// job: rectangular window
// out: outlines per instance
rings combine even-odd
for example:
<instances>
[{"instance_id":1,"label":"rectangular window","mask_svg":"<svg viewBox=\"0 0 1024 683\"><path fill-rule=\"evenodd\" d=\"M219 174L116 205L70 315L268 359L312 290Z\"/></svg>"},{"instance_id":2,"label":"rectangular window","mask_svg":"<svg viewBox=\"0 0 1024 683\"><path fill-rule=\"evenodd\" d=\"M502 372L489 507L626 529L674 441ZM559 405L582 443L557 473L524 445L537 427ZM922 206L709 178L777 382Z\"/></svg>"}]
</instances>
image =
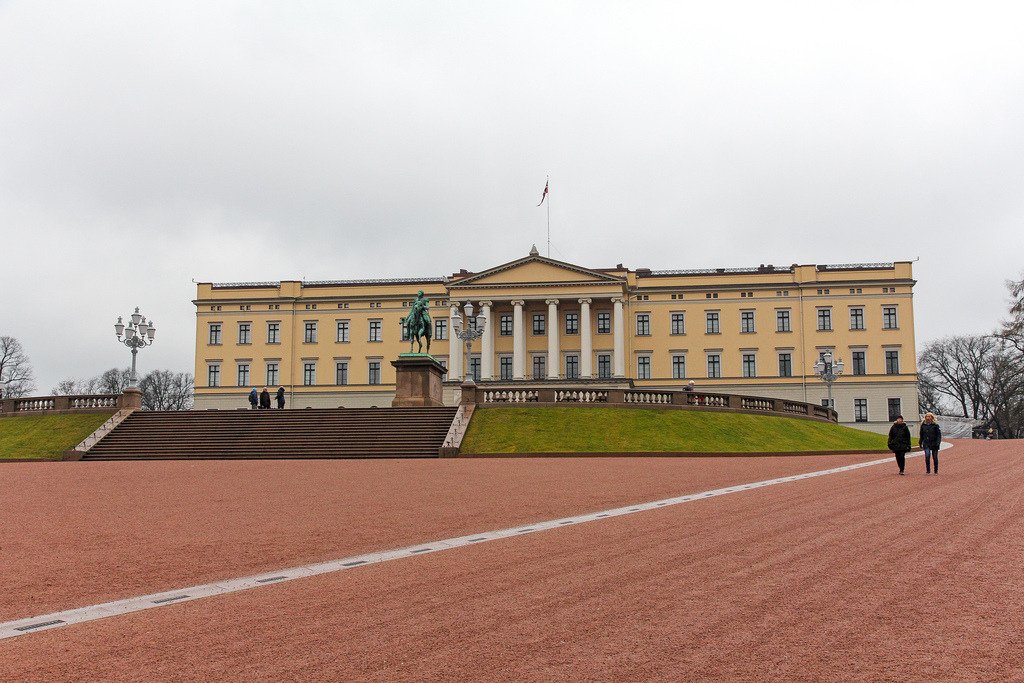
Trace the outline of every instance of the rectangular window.
<instances>
[{"instance_id":1,"label":"rectangular window","mask_svg":"<svg viewBox=\"0 0 1024 683\"><path fill-rule=\"evenodd\" d=\"M867 399L859 398L854 400L854 408L855 422L868 422L868 406Z\"/></svg>"},{"instance_id":2,"label":"rectangular window","mask_svg":"<svg viewBox=\"0 0 1024 683\"><path fill-rule=\"evenodd\" d=\"M501 336L513 336L513 316L509 314L504 314L500 316L499 323L500 327L499 331Z\"/></svg>"},{"instance_id":3,"label":"rectangular window","mask_svg":"<svg viewBox=\"0 0 1024 683\"><path fill-rule=\"evenodd\" d=\"M639 336L650 336L650 315L646 313L641 313L636 315L636 334Z\"/></svg>"},{"instance_id":4,"label":"rectangular window","mask_svg":"<svg viewBox=\"0 0 1024 683\"><path fill-rule=\"evenodd\" d=\"M481 377L481 360L479 356L474 356L470 358L470 373L474 380L474 381L479 382Z\"/></svg>"},{"instance_id":5,"label":"rectangular window","mask_svg":"<svg viewBox=\"0 0 1024 683\"><path fill-rule=\"evenodd\" d=\"M637 356L637 379L651 379L651 361L650 356L644 355Z\"/></svg>"},{"instance_id":6,"label":"rectangular window","mask_svg":"<svg viewBox=\"0 0 1024 683\"><path fill-rule=\"evenodd\" d=\"M266 382L268 386L278 385L279 375L279 366L277 362L268 362L266 365Z\"/></svg>"},{"instance_id":7,"label":"rectangular window","mask_svg":"<svg viewBox=\"0 0 1024 683\"><path fill-rule=\"evenodd\" d=\"M499 358L500 378L502 380L509 380L513 379L513 358L510 356L503 356Z\"/></svg>"},{"instance_id":8,"label":"rectangular window","mask_svg":"<svg viewBox=\"0 0 1024 683\"><path fill-rule=\"evenodd\" d=\"M755 333L755 326L754 311L741 311L741 333Z\"/></svg>"},{"instance_id":9,"label":"rectangular window","mask_svg":"<svg viewBox=\"0 0 1024 683\"><path fill-rule=\"evenodd\" d=\"M855 375L866 375L866 352L862 351L852 351L852 373Z\"/></svg>"},{"instance_id":10,"label":"rectangular window","mask_svg":"<svg viewBox=\"0 0 1024 683\"><path fill-rule=\"evenodd\" d=\"M280 343L280 322L267 322L267 344L275 344Z\"/></svg>"},{"instance_id":11,"label":"rectangular window","mask_svg":"<svg viewBox=\"0 0 1024 683\"><path fill-rule=\"evenodd\" d=\"M721 377L721 363L720 354L708 354L707 359L707 376L710 378L717 378Z\"/></svg>"},{"instance_id":12,"label":"rectangular window","mask_svg":"<svg viewBox=\"0 0 1024 683\"><path fill-rule=\"evenodd\" d=\"M218 323L209 325L209 345L221 345L221 332L222 326Z\"/></svg>"},{"instance_id":13,"label":"rectangular window","mask_svg":"<svg viewBox=\"0 0 1024 683\"><path fill-rule=\"evenodd\" d=\"M777 310L777 332L791 332L791 319L789 310Z\"/></svg>"},{"instance_id":14,"label":"rectangular window","mask_svg":"<svg viewBox=\"0 0 1024 683\"><path fill-rule=\"evenodd\" d=\"M742 354L742 373L743 377L756 377L756 354Z\"/></svg>"},{"instance_id":15,"label":"rectangular window","mask_svg":"<svg viewBox=\"0 0 1024 683\"><path fill-rule=\"evenodd\" d=\"M370 320L368 330L369 332L368 341L373 342L382 342L382 320L377 319L375 320Z\"/></svg>"},{"instance_id":16,"label":"rectangular window","mask_svg":"<svg viewBox=\"0 0 1024 683\"><path fill-rule=\"evenodd\" d=\"M898 416L902 414L901 402L901 398L887 398L888 414L889 422L895 421Z\"/></svg>"},{"instance_id":17,"label":"rectangular window","mask_svg":"<svg viewBox=\"0 0 1024 683\"><path fill-rule=\"evenodd\" d=\"M817 329L820 331L828 331L832 330L831 313L831 309L825 308L817 309Z\"/></svg>"},{"instance_id":18,"label":"rectangular window","mask_svg":"<svg viewBox=\"0 0 1024 683\"><path fill-rule=\"evenodd\" d=\"M575 335L579 333L579 313L565 313L565 333L568 335Z\"/></svg>"},{"instance_id":19,"label":"rectangular window","mask_svg":"<svg viewBox=\"0 0 1024 683\"><path fill-rule=\"evenodd\" d=\"M568 379L575 379L579 378L579 356L575 355L567 355L565 358L565 377Z\"/></svg>"},{"instance_id":20,"label":"rectangular window","mask_svg":"<svg viewBox=\"0 0 1024 683\"><path fill-rule=\"evenodd\" d=\"M686 377L686 368L685 355L678 354L672 356L672 379L682 379Z\"/></svg>"},{"instance_id":21,"label":"rectangular window","mask_svg":"<svg viewBox=\"0 0 1024 683\"><path fill-rule=\"evenodd\" d=\"M864 308L850 308L850 330L861 330L865 329L864 318Z\"/></svg>"},{"instance_id":22,"label":"rectangular window","mask_svg":"<svg viewBox=\"0 0 1024 683\"><path fill-rule=\"evenodd\" d=\"M883 306L883 329L898 329L897 312L897 308L894 306Z\"/></svg>"},{"instance_id":23,"label":"rectangular window","mask_svg":"<svg viewBox=\"0 0 1024 683\"><path fill-rule=\"evenodd\" d=\"M336 385L348 385L348 361L336 361Z\"/></svg>"},{"instance_id":24,"label":"rectangular window","mask_svg":"<svg viewBox=\"0 0 1024 683\"><path fill-rule=\"evenodd\" d=\"M720 333L720 320L718 312L706 312L706 334L716 334Z\"/></svg>"},{"instance_id":25,"label":"rectangular window","mask_svg":"<svg viewBox=\"0 0 1024 683\"><path fill-rule=\"evenodd\" d=\"M247 387L250 383L250 364L238 364L237 369L237 386L242 387Z\"/></svg>"},{"instance_id":26,"label":"rectangular window","mask_svg":"<svg viewBox=\"0 0 1024 683\"><path fill-rule=\"evenodd\" d=\"M899 362L899 352L896 350L885 350L885 373L891 375L895 375L900 373Z\"/></svg>"},{"instance_id":27,"label":"rectangular window","mask_svg":"<svg viewBox=\"0 0 1024 683\"><path fill-rule=\"evenodd\" d=\"M611 334L611 314L608 312L597 312L597 334Z\"/></svg>"},{"instance_id":28,"label":"rectangular window","mask_svg":"<svg viewBox=\"0 0 1024 683\"><path fill-rule=\"evenodd\" d=\"M337 320L336 341L340 343L346 343L350 341L350 320Z\"/></svg>"},{"instance_id":29,"label":"rectangular window","mask_svg":"<svg viewBox=\"0 0 1024 683\"><path fill-rule=\"evenodd\" d=\"M792 377L792 355L788 352L783 353L779 353L778 357L779 365L779 377Z\"/></svg>"},{"instance_id":30,"label":"rectangular window","mask_svg":"<svg viewBox=\"0 0 1024 683\"><path fill-rule=\"evenodd\" d=\"M532 323L532 335L546 335L546 317L544 313L533 314Z\"/></svg>"},{"instance_id":31,"label":"rectangular window","mask_svg":"<svg viewBox=\"0 0 1024 683\"><path fill-rule=\"evenodd\" d=\"M685 314L680 312L681 313L671 313L671 335L681 335L685 334Z\"/></svg>"},{"instance_id":32,"label":"rectangular window","mask_svg":"<svg viewBox=\"0 0 1024 683\"><path fill-rule=\"evenodd\" d=\"M434 321L434 340L446 340L448 337L448 320L444 318L439 318Z\"/></svg>"},{"instance_id":33,"label":"rectangular window","mask_svg":"<svg viewBox=\"0 0 1024 683\"><path fill-rule=\"evenodd\" d=\"M533 379L543 379L546 375L546 357L542 355L535 355L532 360L533 372Z\"/></svg>"},{"instance_id":34,"label":"rectangular window","mask_svg":"<svg viewBox=\"0 0 1024 683\"><path fill-rule=\"evenodd\" d=\"M317 343L317 321L306 321L304 324L304 343Z\"/></svg>"},{"instance_id":35,"label":"rectangular window","mask_svg":"<svg viewBox=\"0 0 1024 683\"><path fill-rule=\"evenodd\" d=\"M251 344L251 323L239 323L238 328L238 344Z\"/></svg>"},{"instance_id":36,"label":"rectangular window","mask_svg":"<svg viewBox=\"0 0 1024 683\"><path fill-rule=\"evenodd\" d=\"M210 364L208 367L208 387L220 387L220 364Z\"/></svg>"},{"instance_id":37,"label":"rectangular window","mask_svg":"<svg viewBox=\"0 0 1024 683\"><path fill-rule=\"evenodd\" d=\"M607 354L599 354L597 358L598 378L603 379L611 378L611 355Z\"/></svg>"},{"instance_id":38,"label":"rectangular window","mask_svg":"<svg viewBox=\"0 0 1024 683\"><path fill-rule=\"evenodd\" d=\"M316 384L316 362L308 362L303 364L303 385L308 386L312 386Z\"/></svg>"},{"instance_id":39,"label":"rectangular window","mask_svg":"<svg viewBox=\"0 0 1024 683\"><path fill-rule=\"evenodd\" d=\"M368 384L373 385L377 385L381 384L381 361L368 361Z\"/></svg>"}]
</instances>

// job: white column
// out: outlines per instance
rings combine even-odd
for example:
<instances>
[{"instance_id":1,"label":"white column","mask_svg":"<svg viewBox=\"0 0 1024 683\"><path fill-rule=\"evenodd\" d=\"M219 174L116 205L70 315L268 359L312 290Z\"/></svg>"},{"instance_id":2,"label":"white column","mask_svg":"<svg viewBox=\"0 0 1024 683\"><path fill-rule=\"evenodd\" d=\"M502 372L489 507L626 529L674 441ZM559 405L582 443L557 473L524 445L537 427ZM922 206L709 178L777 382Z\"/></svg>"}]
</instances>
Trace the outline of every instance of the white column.
<instances>
[{"instance_id":1,"label":"white column","mask_svg":"<svg viewBox=\"0 0 1024 683\"><path fill-rule=\"evenodd\" d=\"M461 312L459 308L458 302L450 301L449 334L449 341L448 380L461 381L462 377L463 353L462 342L457 336L455 332L455 320L461 316Z\"/></svg>"},{"instance_id":2,"label":"white column","mask_svg":"<svg viewBox=\"0 0 1024 683\"><path fill-rule=\"evenodd\" d=\"M558 315L558 299L549 299L544 302L548 305L548 319L547 330L548 338L547 379L558 379L560 372L559 324Z\"/></svg>"},{"instance_id":3,"label":"white column","mask_svg":"<svg viewBox=\"0 0 1024 683\"><path fill-rule=\"evenodd\" d=\"M614 305L613 320L613 332L614 344L613 367L613 377L620 378L625 377L625 344L624 339L625 335L623 306L624 300L620 297L611 299Z\"/></svg>"},{"instance_id":4,"label":"white column","mask_svg":"<svg viewBox=\"0 0 1024 683\"><path fill-rule=\"evenodd\" d=\"M491 313L492 301L480 301L481 313L487 321L481 341L481 380L489 380L493 379L494 371L493 321Z\"/></svg>"},{"instance_id":5,"label":"white column","mask_svg":"<svg viewBox=\"0 0 1024 683\"><path fill-rule=\"evenodd\" d=\"M580 369L581 378L592 378L593 374L592 369L592 336L590 310L591 298L583 298L578 300L581 306L580 319L581 348Z\"/></svg>"},{"instance_id":6,"label":"white column","mask_svg":"<svg viewBox=\"0 0 1024 683\"><path fill-rule=\"evenodd\" d=\"M513 380L521 380L525 379L525 335L523 313L524 300L516 300L511 302L514 307L513 326Z\"/></svg>"}]
</instances>

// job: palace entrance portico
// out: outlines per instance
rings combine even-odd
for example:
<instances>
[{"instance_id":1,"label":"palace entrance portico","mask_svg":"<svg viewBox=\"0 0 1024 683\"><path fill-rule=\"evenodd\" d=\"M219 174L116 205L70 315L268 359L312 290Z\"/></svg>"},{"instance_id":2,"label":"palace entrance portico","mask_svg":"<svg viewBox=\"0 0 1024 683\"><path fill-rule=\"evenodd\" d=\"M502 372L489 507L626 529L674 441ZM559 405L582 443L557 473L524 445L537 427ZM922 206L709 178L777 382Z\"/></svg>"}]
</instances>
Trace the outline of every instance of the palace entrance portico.
<instances>
[{"instance_id":1,"label":"palace entrance portico","mask_svg":"<svg viewBox=\"0 0 1024 683\"><path fill-rule=\"evenodd\" d=\"M448 380L461 380L467 375L478 374L481 381L551 379L622 379L626 377L625 305L628 284L626 271L595 271L541 257L534 249L528 257L448 283L450 316L459 316L461 306L470 300L488 321L481 341L477 367L464 368L461 354L452 354L449 359Z\"/></svg>"}]
</instances>

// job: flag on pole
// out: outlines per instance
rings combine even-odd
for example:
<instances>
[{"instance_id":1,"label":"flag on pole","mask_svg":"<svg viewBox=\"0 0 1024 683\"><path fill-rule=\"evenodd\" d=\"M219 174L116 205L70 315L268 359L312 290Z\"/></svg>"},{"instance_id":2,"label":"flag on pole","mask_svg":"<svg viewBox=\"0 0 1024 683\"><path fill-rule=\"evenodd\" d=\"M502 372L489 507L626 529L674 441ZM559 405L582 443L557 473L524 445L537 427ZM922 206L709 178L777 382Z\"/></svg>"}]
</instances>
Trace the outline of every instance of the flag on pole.
<instances>
[{"instance_id":1,"label":"flag on pole","mask_svg":"<svg viewBox=\"0 0 1024 683\"><path fill-rule=\"evenodd\" d=\"M546 180L545 188L544 188L541 201L537 206L541 206L544 202L548 193L548 188L549 180Z\"/></svg>"}]
</instances>

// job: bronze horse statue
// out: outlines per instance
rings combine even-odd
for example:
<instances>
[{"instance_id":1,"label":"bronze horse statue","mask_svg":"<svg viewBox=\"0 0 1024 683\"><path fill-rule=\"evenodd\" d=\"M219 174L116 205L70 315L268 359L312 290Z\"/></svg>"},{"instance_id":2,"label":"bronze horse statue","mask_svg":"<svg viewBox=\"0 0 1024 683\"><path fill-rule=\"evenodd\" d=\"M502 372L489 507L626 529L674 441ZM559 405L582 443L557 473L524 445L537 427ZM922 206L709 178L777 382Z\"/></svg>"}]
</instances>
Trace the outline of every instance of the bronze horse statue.
<instances>
[{"instance_id":1,"label":"bronze horse statue","mask_svg":"<svg viewBox=\"0 0 1024 683\"><path fill-rule=\"evenodd\" d=\"M432 325L429 313L429 301L420 290L416 299L412 305L410 314L402 319L402 324L410 344L410 353L414 343L419 345L418 353L422 353L423 349L422 339L426 338L426 351L429 355L431 341Z\"/></svg>"}]
</instances>

